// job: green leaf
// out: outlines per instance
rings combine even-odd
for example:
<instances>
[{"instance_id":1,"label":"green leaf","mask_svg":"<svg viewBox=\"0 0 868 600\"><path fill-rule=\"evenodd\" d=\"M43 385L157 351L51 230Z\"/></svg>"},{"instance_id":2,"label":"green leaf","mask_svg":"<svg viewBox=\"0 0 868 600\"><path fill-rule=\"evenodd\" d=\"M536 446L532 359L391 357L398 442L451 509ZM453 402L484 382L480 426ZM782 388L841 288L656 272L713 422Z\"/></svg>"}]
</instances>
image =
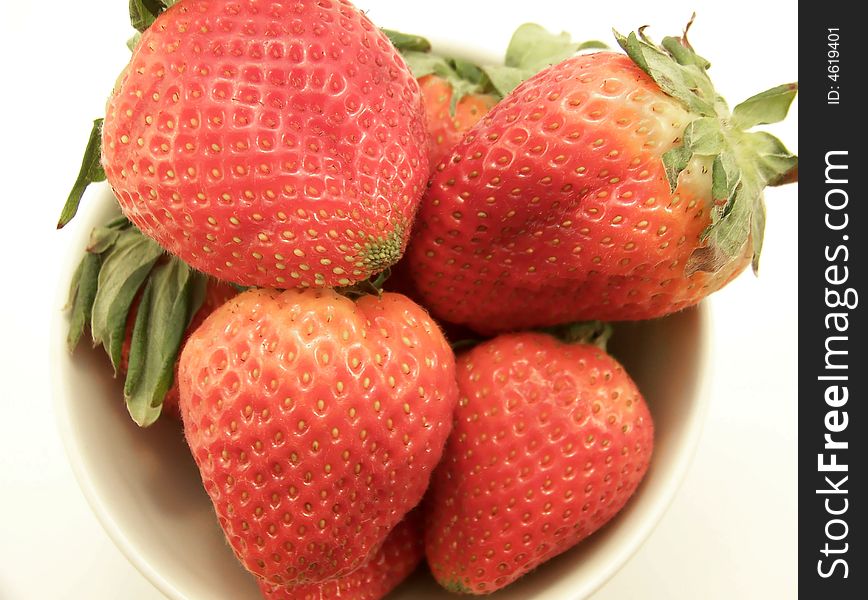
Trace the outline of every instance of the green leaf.
<instances>
[{"instance_id":1,"label":"green leaf","mask_svg":"<svg viewBox=\"0 0 868 600\"><path fill-rule=\"evenodd\" d=\"M129 0L129 9L130 21L133 28L140 32L144 32L154 21L165 8L165 4L159 0Z\"/></svg>"},{"instance_id":2,"label":"green leaf","mask_svg":"<svg viewBox=\"0 0 868 600\"><path fill-rule=\"evenodd\" d=\"M407 34L400 32L384 28L382 30L387 36L393 45L399 52L403 53L407 51L424 52L429 52L431 49L431 44L427 39L421 36L411 34Z\"/></svg>"},{"instance_id":3,"label":"green leaf","mask_svg":"<svg viewBox=\"0 0 868 600\"><path fill-rule=\"evenodd\" d=\"M67 345L71 353L78 344L85 327L89 322L97 287L98 276L101 264L101 256L87 252L79 264L70 287L70 303L71 307L69 329L67 339Z\"/></svg>"},{"instance_id":4,"label":"green leaf","mask_svg":"<svg viewBox=\"0 0 868 600\"><path fill-rule=\"evenodd\" d=\"M759 261L763 245L765 224L766 220L766 207L761 193L755 200L754 207L751 217L751 235L753 246L752 269L755 274L758 274L759 268Z\"/></svg>"},{"instance_id":5,"label":"green leaf","mask_svg":"<svg viewBox=\"0 0 868 600\"><path fill-rule=\"evenodd\" d=\"M798 157L789 152L782 142L774 136L766 132L750 132L745 134L744 143L755 153L754 164L764 185L777 185L781 180L791 176L792 172L798 168Z\"/></svg>"},{"instance_id":6,"label":"green leaf","mask_svg":"<svg viewBox=\"0 0 868 600\"><path fill-rule=\"evenodd\" d=\"M684 44L683 37L678 37L668 36L663 38L661 44L666 51L681 65L685 66L694 65L705 71L709 67L711 63L694 52L692 48Z\"/></svg>"},{"instance_id":7,"label":"green leaf","mask_svg":"<svg viewBox=\"0 0 868 600\"><path fill-rule=\"evenodd\" d=\"M98 278L98 285L91 316L93 341L95 345L102 343L111 360L116 372L119 364L127 316L134 297L150 271L163 252L160 246L133 227L119 234L114 244L105 254Z\"/></svg>"},{"instance_id":8,"label":"green leaf","mask_svg":"<svg viewBox=\"0 0 868 600\"><path fill-rule=\"evenodd\" d=\"M741 254L750 234L751 214L752 202L744 196L749 195L743 183L738 188L729 213L717 220L705 233L705 246L695 249L689 258L684 273L689 276L698 271L713 273L718 271Z\"/></svg>"},{"instance_id":9,"label":"green leaf","mask_svg":"<svg viewBox=\"0 0 868 600\"><path fill-rule=\"evenodd\" d=\"M693 154L691 150L685 145L681 145L668 151L663 155L662 160L669 185L671 194L675 191L680 173L686 168Z\"/></svg>"},{"instance_id":10,"label":"green leaf","mask_svg":"<svg viewBox=\"0 0 868 600\"><path fill-rule=\"evenodd\" d=\"M482 69L490 81L493 87L500 96L504 97L525 80L532 76L535 73L529 70L512 67L496 65L492 66L486 65Z\"/></svg>"},{"instance_id":11,"label":"green leaf","mask_svg":"<svg viewBox=\"0 0 868 600\"><path fill-rule=\"evenodd\" d=\"M141 426L149 426L159 417L164 397L174 378L174 367L185 331L195 313L201 305L207 283L205 276L191 269L179 259L173 257L167 262L154 268L141 297L132 334L128 369L124 387L124 394L129 412L134 421Z\"/></svg>"},{"instance_id":12,"label":"green leaf","mask_svg":"<svg viewBox=\"0 0 868 600\"><path fill-rule=\"evenodd\" d=\"M126 44L128 48L131 52L135 50L136 47L139 43L141 39L141 33L137 31L127 40Z\"/></svg>"},{"instance_id":13,"label":"green leaf","mask_svg":"<svg viewBox=\"0 0 868 600\"><path fill-rule=\"evenodd\" d=\"M120 233L119 229L107 226L102 226L94 229L91 234L87 249L89 253L101 254L115 244Z\"/></svg>"},{"instance_id":14,"label":"green leaf","mask_svg":"<svg viewBox=\"0 0 868 600\"><path fill-rule=\"evenodd\" d=\"M789 83L772 88L749 98L736 106L733 110L732 119L735 127L741 129L749 129L757 125L777 123L783 120L786 116L791 104L798 92L798 83Z\"/></svg>"},{"instance_id":15,"label":"green leaf","mask_svg":"<svg viewBox=\"0 0 868 600\"><path fill-rule=\"evenodd\" d=\"M415 79L419 79L427 75L436 74L445 77L449 76L453 72L451 68L443 57L435 54L415 51L408 51L402 54Z\"/></svg>"},{"instance_id":16,"label":"green leaf","mask_svg":"<svg viewBox=\"0 0 868 600\"><path fill-rule=\"evenodd\" d=\"M101 135L103 118L94 120L77 178L64 205L57 225L58 229L62 228L75 216L82 198L87 187L92 183L104 181L106 177L100 162L101 152Z\"/></svg>"},{"instance_id":17,"label":"green leaf","mask_svg":"<svg viewBox=\"0 0 868 600\"><path fill-rule=\"evenodd\" d=\"M457 76L466 82L480 86L484 85L486 81L486 77L484 71L476 64L460 58L451 58L447 61Z\"/></svg>"},{"instance_id":18,"label":"green leaf","mask_svg":"<svg viewBox=\"0 0 868 600\"><path fill-rule=\"evenodd\" d=\"M733 200L737 186L740 182L740 174L734 158L730 152L726 152L715 156L712 167L712 198L714 202L721 202L727 205Z\"/></svg>"},{"instance_id":19,"label":"green leaf","mask_svg":"<svg viewBox=\"0 0 868 600\"><path fill-rule=\"evenodd\" d=\"M595 49L608 49L609 47L606 43L599 40L587 40L589 41L582 42L578 44L578 50Z\"/></svg>"},{"instance_id":20,"label":"green leaf","mask_svg":"<svg viewBox=\"0 0 868 600\"><path fill-rule=\"evenodd\" d=\"M724 149L724 138L719 119L712 117L702 117L689 123L685 129L683 134L684 144L695 154L703 156L713 156L718 154Z\"/></svg>"},{"instance_id":21,"label":"green leaf","mask_svg":"<svg viewBox=\"0 0 868 600\"><path fill-rule=\"evenodd\" d=\"M560 62L574 55L584 45L573 41L568 33L552 34L540 25L533 23L525 23L517 28L512 37L508 46L504 62L505 66L526 70L535 73L546 67Z\"/></svg>"}]
</instances>

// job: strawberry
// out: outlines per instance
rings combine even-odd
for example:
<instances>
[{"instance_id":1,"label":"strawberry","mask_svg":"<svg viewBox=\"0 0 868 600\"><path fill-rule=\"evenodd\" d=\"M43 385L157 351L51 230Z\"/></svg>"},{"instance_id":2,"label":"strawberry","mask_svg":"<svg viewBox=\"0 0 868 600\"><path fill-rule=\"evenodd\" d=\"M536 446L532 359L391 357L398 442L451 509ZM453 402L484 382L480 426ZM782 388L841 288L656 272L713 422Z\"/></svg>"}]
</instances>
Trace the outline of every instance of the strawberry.
<instances>
[{"instance_id":1,"label":"strawberry","mask_svg":"<svg viewBox=\"0 0 868 600\"><path fill-rule=\"evenodd\" d=\"M479 65L462 58L444 56L434 52L429 41L422 37L389 30L384 30L395 47L402 53L421 86L427 120L429 164L432 171L462 138L465 132L474 125L501 99L519 83L546 66L557 62L581 49L606 47L598 41L574 43L566 32L555 36L537 24L525 23L513 33L502 65L487 64Z\"/></svg>"},{"instance_id":2,"label":"strawberry","mask_svg":"<svg viewBox=\"0 0 868 600\"><path fill-rule=\"evenodd\" d=\"M657 317L690 306L721 287L759 257L764 221L763 188L792 180L798 161L779 140L765 133L748 131L752 126L782 120L796 92L796 84L780 86L746 100L731 112L714 90L706 72L708 65L683 38L665 38L662 49L633 34L617 39L628 53L600 52L572 57L545 69L521 84L470 130L430 180L407 259L422 301L436 316L488 333L591 319L628 320Z\"/></svg>"},{"instance_id":3,"label":"strawberry","mask_svg":"<svg viewBox=\"0 0 868 600\"><path fill-rule=\"evenodd\" d=\"M436 580L451 591L482 594L500 589L543 562L569 549L608 522L628 501L647 470L653 446L653 423L644 399L620 364L594 344L563 342L547 334L530 332L502 335L463 354L456 362L460 395L453 430L431 485L426 526L426 557Z\"/></svg>"},{"instance_id":4,"label":"strawberry","mask_svg":"<svg viewBox=\"0 0 868 600\"><path fill-rule=\"evenodd\" d=\"M346 0L301 0L294 2L203 0L182 0L160 14L142 35L108 103L101 134L102 166L126 216L164 248L204 273L239 284L278 287L347 285L384 269L401 256L428 173L424 113L418 85L389 39Z\"/></svg>"},{"instance_id":5,"label":"strawberry","mask_svg":"<svg viewBox=\"0 0 868 600\"><path fill-rule=\"evenodd\" d=\"M466 94L458 100L453 111L451 107L453 88L448 80L433 74L421 77L419 81L425 105L427 120L429 159L430 169L435 169L438 164L462 138L465 132L479 121L497 103L497 98L491 94Z\"/></svg>"},{"instance_id":6,"label":"strawberry","mask_svg":"<svg viewBox=\"0 0 868 600\"><path fill-rule=\"evenodd\" d=\"M185 435L228 541L246 568L271 584L290 586L321 582L351 573L367 561L402 517L421 500L448 434L457 394L453 355L443 335L423 309L400 294L366 295L354 301L331 290L284 291L256 289L244 292L213 312L186 342L178 370L181 409Z\"/></svg>"},{"instance_id":7,"label":"strawberry","mask_svg":"<svg viewBox=\"0 0 868 600\"><path fill-rule=\"evenodd\" d=\"M68 347L72 352L87 329L95 345L103 345L116 374L121 373L124 379L124 399L132 419L141 426L149 426L161 415L164 403L169 414L177 415L177 385L174 381L179 350L189 333L217 306L237 292L228 284L215 281L192 269L177 257L170 257L152 240L144 235L125 218L121 217L93 230L86 252L74 275L70 286Z\"/></svg>"},{"instance_id":8,"label":"strawberry","mask_svg":"<svg viewBox=\"0 0 868 600\"><path fill-rule=\"evenodd\" d=\"M213 311L238 293L237 289L230 285L216 280L209 280L206 284L204 300L187 327L180 343L181 347L192 332L201 325L205 318ZM137 319L138 305L141 299L141 292L134 299L129 311L127 318L123 344L121 350L121 355L119 371L124 374L128 371L129 357L135 323ZM177 379L175 379L171 387L167 390L163 399L163 412L180 420L179 397ZM177 372L177 359L174 368Z\"/></svg>"},{"instance_id":9,"label":"strawberry","mask_svg":"<svg viewBox=\"0 0 868 600\"><path fill-rule=\"evenodd\" d=\"M424 555L422 520L422 512L418 509L414 509L391 531L383 544L371 560L349 575L320 584L292 587L276 586L260 581L259 586L264 598L268 600L329 600L333 599L354 600L378 600L386 596L418 566Z\"/></svg>"}]
</instances>

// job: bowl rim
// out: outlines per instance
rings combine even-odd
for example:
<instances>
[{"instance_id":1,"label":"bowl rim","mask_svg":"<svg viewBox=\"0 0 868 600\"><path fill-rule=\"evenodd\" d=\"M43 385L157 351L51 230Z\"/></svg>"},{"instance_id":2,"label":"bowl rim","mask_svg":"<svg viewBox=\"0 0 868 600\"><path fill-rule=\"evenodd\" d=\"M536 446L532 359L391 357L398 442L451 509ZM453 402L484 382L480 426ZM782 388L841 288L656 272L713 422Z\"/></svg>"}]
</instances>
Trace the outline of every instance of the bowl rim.
<instances>
[{"instance_id":1,"label":"bowl rim","mask_svg":"<svg viewBox=\"0 0 868 600\"><path fill-rule=\"evenodd\" d=\"M172 583L162 576L138 550L136 545L124 532L98 490L82 457L81 445L83 441L73 432L71 408L72 404L71 391L64 384L67 379L67 371L70 367L68 350L66 344L66 334L68 327L67 310L70 282L90 232L90 220L99 209L99 198L91 197L89 205L79 217L72 245L79 252L65 252L52 306L51 324L50 355L53 366L50 370L52 382L53 400L56 422L67 458L79 487L97 520L113 542L135 569L165 596L174 600L189 600ZM104 195L107 191L107 184L101 184L88 192L88 196Z\"/></svg>"}]
</instances>

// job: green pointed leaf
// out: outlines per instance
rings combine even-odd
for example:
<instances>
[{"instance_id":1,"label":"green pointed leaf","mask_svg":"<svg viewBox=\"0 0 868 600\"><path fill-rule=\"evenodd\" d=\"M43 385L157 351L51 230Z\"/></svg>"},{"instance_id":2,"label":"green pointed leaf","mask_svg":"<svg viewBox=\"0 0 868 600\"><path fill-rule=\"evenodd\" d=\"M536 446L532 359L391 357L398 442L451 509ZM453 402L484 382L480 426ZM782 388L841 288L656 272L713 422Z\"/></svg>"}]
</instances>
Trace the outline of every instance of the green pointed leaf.
<instances>
[{"instance_id":1,"label":"green pointed leaf","mask_svg":"<svg viewBox=\"0 0 868 600\"><path fill-rule=\"evenodd\" d=\"M762 195L761 193L755 202L751 217L751 237L753 245L752 268L754 274L758 274L759 268L759 261L763 245L765 224L766 220L766 210Z\"/></svg>"},{"instance_id":2,"label":"green pointed leaf","mask_svg":"<svg viewBox=\"0 0 868 600\"><path fill-rule=\"evenodd\" d=\"M103 118L94 120L77 178L64 205L57 225L58 229L63 227L75 216L82 198L87 187L92 183L104 181L106 177L100 162L101 154L101 135Z\"/></svg>"},{"instance_id":3,"label":"green pointed leaf","mask_svg":"<svg viewBox=\"0 0 868 600\"><path fill-rule=\"evenodd\" d=\"M686 65L695 64L694 58L696 55L682 44L679 38L672 36L665 36L662 41L661 44L678 63L682 65Z\"/></svg>"},{"instance_id":4,"label":"green pointed leaf","mask_svg":"<svg viewBox=\"0 0 868 600\"><path fill-rule=\"evenodd\" d=\"M165 8L164 3L159 0L129 0L129 9L130 21L133 28L140 32L145 31Z\"/></svg>"},{"instance_id":5,"label":"green pointed leaf","mask_svg":"<svg viewBox=\"0 0 868 600\"><path fill-rule=\"evenodd\" d=\"M512 37L508 46L504 62L505 66L526 70L536 73L546 67L560 62L576 54L583 44L572 41L569 33L552 34L540 25L533 23L525 23L517 28Z\"/></svg>"},{"instance_id":6,"label":"green pointed leaf","mask_svg":"<svg viewBox=\"0 0 868 600\"><path fill-rule=\"evenodd\" d=\"M434 74L444 77L447 77L452 74L452 70L444 58L438 55L424 52L408 51L403 53L404 58L414 77L419 79L427 75Z\"/></svg>"},{"instance_id":7,"label":"green pointed leaf","mask_svg":"<svg viewBox=\"0 0 868 600\"><path fill-rule=\"evenodd\" d=\"M399 52L403 53L407 51L424 52L429 52L431 49L431 44L427 39L421 36L411 34L407 34L400 32L384 28L382 30L387 36L393 45Z\"/></svg>"},{"instance_id":8,"label":"green pointed leaf","mask_svg":"<svg viewBox=\"0 0 868 600\"><path fill-rule=\"evenodd\" d=\"M717 118L711 117L703 117L690 122L685 129L683 134L684 144L695 154L703 156L713 156L718 154L724 149L724 137L721 128L721 123Z\"/></svg>"},{"instance_id":9,"label":"green pointed leaf","mask_svg":"<svg viewBox=\"0 0 868 600\"><path fill-rule=\"evenodd\" d=\"M641 48L639 39L633 31L627 37L613 29L613 33L618 44L637 66L650 75L649 71L649 67L644 54Z\"/></svg>"},{"instance_id":10,"label":"green pointed leaf","mask_svg":"<svg viewBox=\"0 0 868 600\"><path fill-rule=\"evenodd\" d=\"M137 305L134 324L130 339L130 346L124 384L124 395L126 400L141 378L147 353L145 349L148 340L147 333L153 297L153 283L158 267L151 271L151 276L147 279Z\"/></svg>"},{"instance_id":11,"label":"green pointed leaf","mask_svg":"<svg viewBox=\"0 0 868 600\"><path fill-rule=\"evenodd\" d=\"M532 71L513 67L501 66L486 66L481 67L491 82L492 86L501 97L504 97L511 92L520 84L534 74Z\"/></svg>"},{"instance_id":12,"label":"green pointed leaf","mask_svg":"<svg viewBox=\"0 0 868 600\"><path fill-rule=\"evenodd\" d=\"M777 185L784 179L791 176L792 172L798 168L798 157L789 152L782 142L774 136L766 132L750 132L745 134L744 142L755 154L754 164L764 185Z\"/></svg>"},{"instance_id":13,"label":"green pointed leaf","mask_svg":"<svg viewBox=\"0 0 868 600\"><path fill-rule=\"evenodd\" d=\"M71 279L67 298L67 302L62 310L67 310L71 309L74 303L80 284L85 262L84 259L89 255L85 252L85 257L80 261L75 270Z\"/></svg>"},{"instance_id":14,"label":"green pointed leaf","mask_svg":"<svg viewBox=\"0 0 868 600\"><path fill-rule=\"evenodd\" d=\"M737 187L740 182L740 172L731 153L726 152L715 156L712 167L712 198L715 203L720 203L727 205L733 200Z\"/></svg>"},{"instance_id":15,"label":"green pointed leaf","mask_svg":"<svg viewBox=\"0 0 868 600\"><path fill-rule=\"evenodd\" d=\"M456 112L457 106L461 99L468 95L476 93L479 91L479 85L461 79L451 82L452 94L449 107L450 115L454 116Z\"/></svg>"},{"instance_id":16,"label":"green pointed leaf","mask_svg":"<svg viewBox=\"0 0 868 600\"><path fill-rule=\"evenodd\" d=\"M476 64L460 58L451 58L447 61L457 76L466 82L480 86L485 83L486 79L484 71Z\"/></svg>"},{"instance_id":17,"label":"green pointed leaf","mask_svg":"<svg viewBox=\"0 0 868 600\"><path fill-rule=\"evenodd\" d=\"M671 194L675 191L680 173L686 168L693 154L691 150L685 144L671 149L665 153L662 158Z\"/></svg>"},{"instance_id":18,"label":"green pointed leaf","mask_svg":"<svg viewBox=\"0 0 868 600\"><path fill-rule=\"evenodd\" d=\"M101 264L101 257L97 254L88 253L84 256L77 269L70 288L70 303L71 309L67 345L71 353L76 347L86 326L90 321L90 316L97 288L98 276Z\"/></svg>"},{"instance_id":19,"label":"green pointed leaf","mask_svg":"<svg viewBox=\"0 0 868 600\"><path fill-rule=\"evenodd\" d=\"M174 367L187 326L204 299L205 276L194 271L176 257L163 264L155 267L146 285L139 304L131 340L129 363L124 389L128 409L133 420L142 427L153 423L160 414L164 397L174 378Z\"/></svg>"},{"instance_id":20,"label":"green pointed leaf","mask_svg":"<svg viewBox=\"0 0 868 600\"><path fill-rule=\"evenodd\" d=\"M771 88L746 100L738 105L733 109L732 120L735 127L741 129L749 129L757 125L777 123L783 120L786 116L791 104L798 92L798 83L790 83Z\"/></svg>"},{"instance_id":21,"label":"green pointed leaf","mask_svg":"<svg viewBox=\"0 0 868 600\"><path fill-rule=\"evenodd\" d=\"M582 42L578 44L578 50L595 49L608 49L609 47L606 43L599 40L587 40L589 41Z\"/></svg>"},{"instance_id":22,"label":"green pointed leaf","mask_svg":"<svg viewBox=\"0 0 868 600\"><path fill-rule=\"evenodd\" d=\"M740 255L750 235L751 213L751 204L741 197L745 186L741 185L736 195L736 199L731 203L732 209L728 214L721 218L705 232L705 245L694 250L687 263L684 273L689 276L698 271L713 273L721 269Z\"/></svg>"},{"instance_id":23,"label":"green pointed leaf","mask_svg":"<svg viewBox=\"0 0 868 600\"><path fill-rule=\"evenodd\" d=\"M114 244L105 254L99 275L97 292L94 300L91 318L94 344L103 344L116 372L120 361L120 356L127 316L134 297L150 271L163 252L159 245L136 230L131 228L119 235Z\"/></svg>"},{"instance_id":24,"label":"green pointed leaf","mask_svg":"<svg viewBox=\"0 0 868 600\"><path fill-rule=\"evenodd\" d=\"M663 92L679 101L690 111L701 116L716 116L715 105L717 97L705 70L694 64L681 64L670 55L648 41L640 38L633 31L627 37L615 32L616 40L632 60L654 80ZM693 52L692 49L682 47L685 52Z\"/></svg>"},{"instance_id":25,"label":"green pointed leaf","mask_svg":"<svg viewBox=\"0 0 868 600\"><path fill-rule=\"evenodd\" d=\"M137 31L127 40L126 44L128 48L131 52L135 50L136 47L139 43L141 39L141 33Z\"/></svg>"},{"instance_id":26,"label":"green pointed leaf","mask_svg":"<svg viewBox=\"0 0 868 600\"><path fill-rule=\"evenodd\" d=\"M703 70L707 70L710 66L710 62L697 54L689 45L685 45L684 38L680 37L667 36L663 38L661 44L666 51L680 64L684 66L695 66Z\"/></svg>"},{"instance_id":27,"label":"green pointed leaf","mask_svg":"<svg viewBox=\"0 0 868 600\"><path fill-rule=\"evenodd\" d=\"M87 252L97 254L101 254L114 245L121 232L118 229L106 226L96 228L92 231L87 248Z\"/></svg>"}]
</instances>

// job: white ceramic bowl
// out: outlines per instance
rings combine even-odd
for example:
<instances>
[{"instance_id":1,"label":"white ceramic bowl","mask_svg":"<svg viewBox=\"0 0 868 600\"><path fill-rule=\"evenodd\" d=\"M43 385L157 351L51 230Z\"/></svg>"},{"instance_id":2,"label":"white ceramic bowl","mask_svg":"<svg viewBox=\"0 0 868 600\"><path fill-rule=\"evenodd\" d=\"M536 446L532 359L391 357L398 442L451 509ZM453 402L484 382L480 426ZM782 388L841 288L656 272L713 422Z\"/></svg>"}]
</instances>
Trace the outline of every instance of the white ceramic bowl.
<instances>
[{"instance_id":1,"label":"white ceramic bowl","mask_svg":"<svg viewBox=\"0 0 868 600\"><path fill-rule=\"evenodd\" d=\"M251 577L243 570L226 544L183 437L180 424L167 417L148 429L138 429L124 407L121 383L113 379L107 357L84 342L72 356L66 351L67 318L60 308L65 303L69 279L85 247L91 228L106 222L116 209L107 185L76 221L77 240L68 253L67 276L60 284L53 325L53 359L57 412L68 455L83 491L104 528L128 559L164 594L174 600L256 600L259 596ZM700 433L705 412L709 329L707 310L701 306L661 320L617 326L610 348L632 374L649 403L656 424L656 446L650 470L633 499L611 523L590 538L493 596L499 600L575 600L587 597L618 570L649 535L671 501L685 473ZM390 600L427 600L455 598L438 587L431 577L421 569L390 596Z\"/></svg>"}]
</instances>

